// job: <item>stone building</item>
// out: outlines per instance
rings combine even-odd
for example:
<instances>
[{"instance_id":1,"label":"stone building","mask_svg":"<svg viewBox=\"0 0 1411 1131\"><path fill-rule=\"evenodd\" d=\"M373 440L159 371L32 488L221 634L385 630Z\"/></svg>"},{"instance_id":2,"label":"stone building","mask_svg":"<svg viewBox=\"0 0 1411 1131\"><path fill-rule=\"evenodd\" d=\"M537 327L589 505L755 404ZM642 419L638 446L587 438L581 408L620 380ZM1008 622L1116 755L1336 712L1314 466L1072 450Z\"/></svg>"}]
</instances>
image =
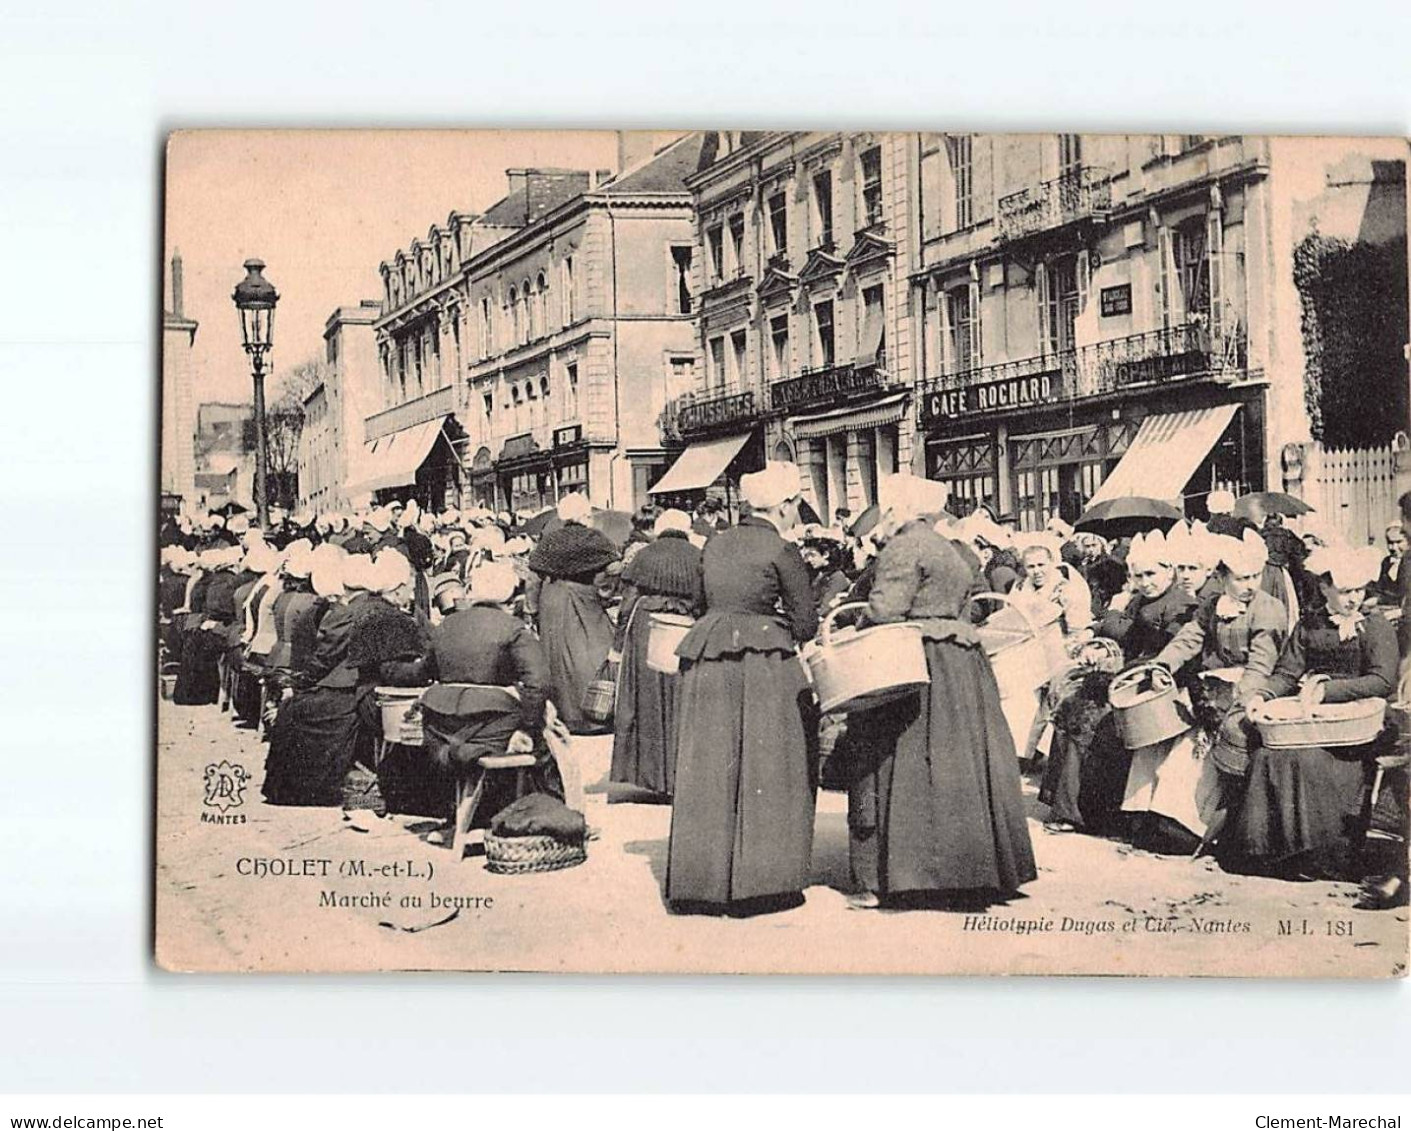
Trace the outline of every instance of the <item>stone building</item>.
<instances>
[{"instance_id":1,"label":"stone building","mask_svg":"<svg viewBox=\"0 0 1411 1131\"><path fill-rule=\"evenodd\" d=\"M185 316L183 301L183 266L179 250L173 253L170 264L169 297L163 315L162 378L160 452L160 488L163 511L173 513L193 513L196 506L194 431L194 382L191 357L198 326L197 322Z\"/></svg>"},{"instance_id":2,"label":"stone building","mask_svg":"<svg viewBox=\"0 0 1411 1131\"><path fill-rule=\"evenodd\" d=\"M325 352L324 380L311 390L304 402L304 419L300 437L299 470L300 501L320 512L345 510L365 500L371 493L361 467L366 417L382 408L384 393L374 326L382 312L382 300L371 299L354 306L340 306L329 315L324 328Z\"/></svg>"},{"instance_id":3,"label":"stone building","mask_svg":"<svg viewBox=\"0 0 1411 1131\"><path fill-rule=\"evenodd\" d=\"M690 387L694 352L689 297L678 284L692 247L691 200L683 180L697 165L701 136L687 135L652 153L649 135L623 135L619 158L620 171L510 170L507 196L480 215L459 213L383 265L385 313L376 324L383 408L367 417L362 479L379 495L414 495L435 508L457 502L534 511L572 490L586 491L596 505L628 509L646 499L648 486L669 462L656 423L669 397Z\"/></svg>"},{"instance_id":4,"label":"stone building","mask_svg":"<svg viewBox=\"0 0 1411 1131\"><path fill-rule=\"evenodd\" d=\"M692 282L697 294L696 387L670 405L663 422L667 442L683 452L653 491L668 499L721 490L769 457L797 461L807 497L826 521L842 505L855 512L875 501L877 475L902 467L948 482L959 514L981 504L1031 530L1058 516L1071 522L1096 500L1132 493L1177 500L1198 517L1211 490L1296 489L1303 458L1322 424L1311 415L1304 319L1307 298L1295 284L1295 251L1313 233L1335 234L1338 247L1382 247L1399 268L1364 320L1392 344L1375 355L1372 385L1387 392L1384 444L1407 422L1406 367L1395 343L1407 341L1405 142L1401 139L1256 138L1243 136L722 133L706 136L699 170L689 181L698 211ZM1329 413L1339 407L1336 384L1321 393ZM1333 338L1358 333L1348 325L1327 328Z\"/></svg>"},{"instance_id":5,"label":"stone building","mask_svg":"<svg viewBox=\"0 0 1411 1131\"><path fill-rule=\"evenodd\" d=\"M826 521L841 507L856 512L876 501L878 477L911 463L913 446L912 327L908 306L915 251L909 189L909 136L884 133L719 133L706 135L699 169L689 182L697 211L692 284L699 289L696 389L673 405L665 423L673 437L688 447L653 491L661 497L690 496L715 484L729 485L767 458L797 461L809 501Z\"/></svg>"},{"instance_id":6,"label":"stone building","mask_svg":"<svg viewBox=\"0 0 1411 1131\"><path fill-rule=\"evenodd\" d=\"M1303 194L1324 192L1335 169L1369 142L1202 135L921 135L915 142L921 258L917 277L919 418L926 474L950 482L961 509L982 503L1032 529L1057 516L1072 522L1093 502L1128 493L1182 501L1191 515L1202 515L1211 490L1283 489L1284 450L1311 436L1304 394L1304 357L1291 257L1308 217ZM1404 159L1396 236L1405 247Z\"/></svg>"}]
</instances>

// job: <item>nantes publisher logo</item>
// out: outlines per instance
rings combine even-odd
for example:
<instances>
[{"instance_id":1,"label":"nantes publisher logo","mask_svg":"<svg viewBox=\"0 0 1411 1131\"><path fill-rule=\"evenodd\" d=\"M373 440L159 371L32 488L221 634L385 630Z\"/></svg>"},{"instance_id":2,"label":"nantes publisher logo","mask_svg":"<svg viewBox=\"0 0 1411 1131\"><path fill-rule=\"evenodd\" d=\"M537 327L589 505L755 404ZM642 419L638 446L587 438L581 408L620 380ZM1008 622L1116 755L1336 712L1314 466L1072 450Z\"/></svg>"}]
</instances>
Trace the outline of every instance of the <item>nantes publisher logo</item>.
<instances>
[{"instance_id":1,"label":"nantes publisher logo","mask_svg":"<svg viewBox=\"0 0 1411 1131\"><path fill-rule=\"evenodd\" d=\"M207 823L231 824L244 823L244 815L228 812L241 806L244 801L244 794L250 775L241 765L224 760L218 763L207 764L204 774L204 807L219 811L214 813L203 810L201 820Z\"/></svg>"}]
</instances>

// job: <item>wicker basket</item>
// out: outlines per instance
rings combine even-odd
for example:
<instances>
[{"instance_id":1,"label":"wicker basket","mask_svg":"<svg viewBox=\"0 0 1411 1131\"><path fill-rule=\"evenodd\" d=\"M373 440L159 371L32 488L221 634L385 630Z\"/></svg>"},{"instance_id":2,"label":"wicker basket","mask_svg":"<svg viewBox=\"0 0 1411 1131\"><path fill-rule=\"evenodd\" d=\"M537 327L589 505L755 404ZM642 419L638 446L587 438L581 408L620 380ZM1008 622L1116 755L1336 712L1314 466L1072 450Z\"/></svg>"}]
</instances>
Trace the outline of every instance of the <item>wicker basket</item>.
<instances>
[{"instance_id":1,"label":"wicker basket","mask_svg":"<svg viewBox=\"0 0 1411 1131\"><path fill-rule=\"evenodd\" d=\"M1264 715L1257 723L1264 746L1272 748L1325 747L1359 746L1371 742L1382 732L1388 704L1382 698L1368 698L1346 703L1316 705L1310 709L1297 696L1268 700L1264 706Z\"/></svg>"},{"instance_id":2,"label":"wicker basket","mask_svg":"<svg viewBox=\"0 0 1411 1131\"><path fill-rule=\"evenodd\" d=\"M522 874L554 871L576 866L585 862L587 857L585 845L580 841L567 841L548 835L501 837L487 831L484 840L487 871L500 874Z\"/></svg>"}]
</instances>

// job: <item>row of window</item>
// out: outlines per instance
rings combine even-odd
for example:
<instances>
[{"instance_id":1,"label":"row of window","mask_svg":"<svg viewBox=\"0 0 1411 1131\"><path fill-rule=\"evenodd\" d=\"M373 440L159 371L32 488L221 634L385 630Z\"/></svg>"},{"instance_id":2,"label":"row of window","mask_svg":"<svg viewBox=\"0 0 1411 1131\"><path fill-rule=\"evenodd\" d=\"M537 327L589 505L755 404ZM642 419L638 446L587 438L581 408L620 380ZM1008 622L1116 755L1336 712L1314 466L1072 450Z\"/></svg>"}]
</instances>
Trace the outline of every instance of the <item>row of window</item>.
<instances>
[{"instance_id":1,"label":"row of window","mask_svg":"<svg viewBox=\"0 0 1411 1131\"><path fill-rule=\"evenodd\" d=\"M738 386L743 388L751 384L748 365L748 331L742 328L709 339L707 343L708 378L712 387ZM854 365L886 367L885 287L879 284L863 289ZM825 299L814 304L811 308L809 354L812 370L831 368L837 363L837 341L834 299ZM790 314L781 312L768 320L768 349L765 355L766 377L773 382L796 375L791 345Z\"/></svg>"},{"instance_id":2,"label":"row of window","mask_svg":"<svg viewBox=\"0 0 1411 1131\"><path fill-rule=\"evenodd\" d=\"M747 273L749 265L746 253L746 223L744 212L737 212L703 229L709 285L718 285ZM835 243L834 170L826 167L815 172L810 179L808 200L809 214L807 248L831 249ZM881 147L873 146L858 156L858 215L864 228L880 224L884 218ZM789 215L788 188L779 186L766 197L764 234L767 257L788 253Z\"/></svg>"},{"instance_id":3,"label":"row of window","mask_svg":"<svg viewBox=\"0 0 1411 1131\"><path fill-rule=\"evenodd\" d=\"M552 388L548 375L509 382L507 390L508 398L500 407L500 412L508 415L497 415L494 391L482 392L482 412L487 434L499 433L515 434L557 421L573 421L579 416L579 368L577 362L569 362L564 369L564 401L559 412L551 412ZM495 427L498 418L500 428Z\"/></svg>"}]
</instances>

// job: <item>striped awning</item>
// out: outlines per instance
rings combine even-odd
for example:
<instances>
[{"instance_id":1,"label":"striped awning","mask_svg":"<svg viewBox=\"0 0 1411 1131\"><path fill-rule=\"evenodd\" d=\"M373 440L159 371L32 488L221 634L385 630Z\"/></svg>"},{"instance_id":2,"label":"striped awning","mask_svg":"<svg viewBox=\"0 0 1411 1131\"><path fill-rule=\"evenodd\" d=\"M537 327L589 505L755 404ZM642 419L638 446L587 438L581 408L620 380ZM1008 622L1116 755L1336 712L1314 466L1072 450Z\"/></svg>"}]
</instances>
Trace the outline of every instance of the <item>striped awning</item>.
<instances>
[{"instance_id":1,"label":"striped awning","mask_svg":"<svg viewBox=\"0 0 1411 1131\"><path fill-rule=\"evenodd\" d=\"M1219 405L1204 408L1148 416L1142 423L1130 446L1115 468L1090 499L1088 505L1124 496L1141 496L1181 504L1184 490L1191 477L1218 441L1237 411L1239 405Z\"/></svg>"},{"instance_id":2,"label":"striped awning","mask_svg":"<svg viewBox=\"0 0 1411 1131\"><path fill-rule=\"evenodd\" d=\"M907 393L903 392L889 396L863 407L835 409L822 413L794 418L790 425L796 438L805 439L824 437L848 431L877 427L899 422L905 414Z\"/></svg>"},{"instance_id":3,"label":"striped awning","mask_svg":"<svg viewBox=\"0 0 1411 1131\"><path fill-rule=\"evenodd\" d=\"M648 494L668 494L707 488L716 481L749 440L751 432L691 444L686 448L663 476L649 489Z\"/></svg>"},{"instance_id":4,"label":"striped awning","mask_svg":"<svg viewBox=\"0 0 1411 1131\"><path fill-rule=\"evenodd\" d=\"M364 493L413 484L419 469L431 452L449 416L441 416L379 438L364 445L356 466L350 474L346 490L351 494Z\"/></svg>"}]
</instances>

